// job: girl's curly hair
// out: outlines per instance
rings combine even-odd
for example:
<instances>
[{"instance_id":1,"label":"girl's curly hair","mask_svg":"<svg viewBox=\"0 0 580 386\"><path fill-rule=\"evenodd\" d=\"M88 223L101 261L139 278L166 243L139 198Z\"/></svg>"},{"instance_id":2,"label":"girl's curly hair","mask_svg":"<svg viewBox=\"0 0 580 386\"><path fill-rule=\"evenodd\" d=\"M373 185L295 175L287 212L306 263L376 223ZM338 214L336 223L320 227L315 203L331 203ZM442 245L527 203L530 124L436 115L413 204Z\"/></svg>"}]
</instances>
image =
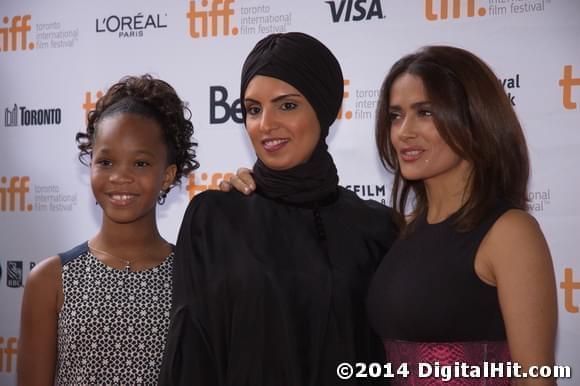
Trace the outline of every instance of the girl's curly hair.
<instances>
[{"instance_id":1,"label":"girl's curly hair","mask_svg":"<svg viewBox=\"0 0 580 386\"><path fill-rule=\"evenodd\" d=\"M89 112L86 132L80 132L75 135L78 148L80 150L79 159L83 164L88 165L87 158L91 158L98 123L106 117L118 113L129 113L155 120L162 129L164 141L168 150L168 164L174 164L178 167L175 178L171 186L166 190L165 195L174 185L180 185L182 177L199 167L199 163L195 160L197 143L191 140L194 131L191 121L191 112L187 106L178 96L173 87L163 80L153 78L150 74L146 74L142 76L127 76L109 88L106 94L97 101L95 109Z\"/></svg>"}]
</instances>

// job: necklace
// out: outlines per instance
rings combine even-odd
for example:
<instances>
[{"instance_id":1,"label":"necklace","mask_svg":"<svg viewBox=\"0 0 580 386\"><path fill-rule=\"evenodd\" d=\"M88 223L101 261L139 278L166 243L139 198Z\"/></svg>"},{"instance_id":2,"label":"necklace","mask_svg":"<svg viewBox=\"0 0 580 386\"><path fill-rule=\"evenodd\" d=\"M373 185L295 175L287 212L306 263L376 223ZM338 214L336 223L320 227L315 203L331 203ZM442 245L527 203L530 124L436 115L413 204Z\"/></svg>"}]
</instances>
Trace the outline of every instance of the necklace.
<instances>
[{"instance_id":1,"label":"necklace","mask_svg":"<svg viewBox=\"0 0 580 386\"><path fill-rule=\"evenodd\" d=\"M131 264L134 262L139 259L139 257L129 260L122 258L107 252L95 248L89 244L88 243L89 249L93 252L95 252L109 256L121 261L125 264L124 270L128 273L131 269Z\"/></svg>"}]
</instances>

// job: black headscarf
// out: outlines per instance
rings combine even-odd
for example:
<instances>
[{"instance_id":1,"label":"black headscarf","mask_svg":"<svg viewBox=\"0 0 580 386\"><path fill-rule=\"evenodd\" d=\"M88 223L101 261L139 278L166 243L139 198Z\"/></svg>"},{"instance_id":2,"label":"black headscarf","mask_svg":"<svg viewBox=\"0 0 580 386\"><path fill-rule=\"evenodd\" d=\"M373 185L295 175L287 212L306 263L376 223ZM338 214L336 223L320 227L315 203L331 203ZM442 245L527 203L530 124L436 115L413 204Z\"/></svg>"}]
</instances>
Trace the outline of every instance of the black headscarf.
<instances>
[{"instance_id":1,"label":"black headscarf","mask_svg":"<svg viewBox=\"0 0 580 386\"><path fill-rule=\"evenodd\" d=\"M323 201L337 192L338 176L332 157L327 150L326 140L330 126L335 120L342 103L344 88L342 72L338 61L329 49L314 37L298 32L291 32L283 34L272 34L259 41L247 57L242 69L241 88L242 113L245 121L246 113L244 101L245 91L252 78L257 75L269 76L283 81L295 87L308 101L316 113L320 125L321 133L319 141L308 161L287 170L277 171L269 169L259 158L253 168L258 191L269 197L293 204L307 204Z\"/></svg>"}]
</instances>

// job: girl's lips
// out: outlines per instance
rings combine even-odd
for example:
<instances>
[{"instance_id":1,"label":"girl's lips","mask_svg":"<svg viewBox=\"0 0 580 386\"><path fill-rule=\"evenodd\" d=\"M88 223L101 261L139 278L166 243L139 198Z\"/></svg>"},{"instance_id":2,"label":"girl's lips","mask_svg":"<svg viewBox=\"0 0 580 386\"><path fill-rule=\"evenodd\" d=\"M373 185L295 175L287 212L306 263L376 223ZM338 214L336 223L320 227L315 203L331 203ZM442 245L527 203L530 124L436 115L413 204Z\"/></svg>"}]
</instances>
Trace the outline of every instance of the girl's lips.
<instances>
[{"instance_id":1,"label":"girl's lips","mask_svg":"<svg viewBox=\"0 0 580 386\"><path fill-rule=\"evenodd\" d=\"M416 161L421 157L425 150L413 148L414 149L402 149L399 153L400 158L404 161L407 162L412 162Z\"/></svg>"},{"instance_id":2,"label":"girl's lips","mask_svg":"<svg viewBox=\"0 0 580 386\"><path fill-rule=\"evenodd\" d=\"M130 204L134 201L137 196L137 195L133 194L123 193L110 193L109 195L108 193L109 200L113 205L118 206L126 206Z\"/></svg>"},{"instance_id":3,"label":"girl's lips","mask_svg":"<svg viewBox=\"0 0 580 386\"><path fill-rule=\"evenodd\" d=\"M285 138L277 138L273 139L267 139L262 141L262 144L265 150L269 152L274 152L279 150L286 145L289 141L289 139Z\"/></svg>"}]
</instances>

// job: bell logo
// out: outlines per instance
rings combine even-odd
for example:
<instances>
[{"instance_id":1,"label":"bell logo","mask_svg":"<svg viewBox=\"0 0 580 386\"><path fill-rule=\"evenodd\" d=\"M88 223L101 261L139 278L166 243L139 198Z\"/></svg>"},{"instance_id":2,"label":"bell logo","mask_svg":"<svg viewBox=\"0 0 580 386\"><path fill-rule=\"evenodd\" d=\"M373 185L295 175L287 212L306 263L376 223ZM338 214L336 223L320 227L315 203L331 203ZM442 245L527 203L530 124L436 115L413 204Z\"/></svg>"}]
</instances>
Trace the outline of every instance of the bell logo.
<instances>
[{"instance_id":1,"label":"bell logo","mask_svg":"<svg viewBox=\"0 0 580 386\"><path fill-rule=\"evenodd\" d=\"M228 90L223 86L210 86L210 124L222 124L227 122L231 118L234 122L239 124L243 123L243 118L240 98L233 100L231 104L227 101L228 97ZM220 111L218 117L218 107Z\"/></svg>"},{"instance_id":2,"label":"bell logo","mask_svg":"<svg viewBox=\"0 0 580 386\"><path fill-rule=\"evenodd\" d=\"M16 368L17 344L17 338L13 337L5 338L0 336L0 373L10 373Z\"/></svg>"},{"instance_id":3,"label":"bell logo","mask_svg":"<svg viewBox=\"0 0 580 386\"><path fill-rule=\"evenodd\" d=\"M82 107L85 111L85 122L89 121L88 120L88 115L90 111L95 109L96 107L96 101L104 95L105 94L101 91L97 91L96 94L96 99L94 100L93 101L91 92L87 91L86 93L85 91L85 100L83 104L82 103Z\"/></svg>"},{"instance_id":4,"label":"bell logo","mask_svg":"<svg viewBox=\"0 0 580 386\"><path fill-rule=\"evenodd\" d=\"M29 184L30 180L28 176L17 177L15 176L10 178L9 187L5 187L8 182L8 178L3 175L0 179L0 212L12 211L10 212L19 211L33 211L33 204L26 204L26 197L29 192ZM18 208L16 202L18 198Z\"/></svg>"},{"instance_id":5,"label":"bell logo","mask_svg":"<svg viewBox=\"0 0 580 386\"><path fill-rule=\"evenodd\" d=\"M580 282L575 282L573 279L573 268L564 268L564 280L560 284L560 288L564 290L564 305L566 310L570 313L580 313L580 308L574 304L573 295L575 290L580 290Z\"/></svg>"},{"instance_id":6,"label":"bell logo","mask_svg":"<svg viewBox=\"0 0 580 386\"><path fill-rule=\"evenodd\" d=\"M373 18L383 19L385 17L382 10L382 6L380 0L374 0L367 2L367 0L342 0L338 1L324 1L329 5L333 22L336 23L343 21L345 22L356 21L369 20Z\"/></svg>"},{"instance_id":7,"label":"bell logo","mask_svg":"<svg viewBox=\"0 0 580 386\"><path fill-rule=\"evenodd\" d=\"M0 51L15 51L19 49L22 50L30 50L34 49L34 42L27 43L28 34L31 29L31 27L29 23L31 19L31 15L25 15L23 16L15 16L11 19L5 15L2 19L3 25L7 25L11 22L10 27L6 27L0 28L1 44ZM20 39L17 38L20 34Z\"/></svg>"},{"instance_id":8,"label":"bell logo","mask_svg":"<svg viewBox=\"0 0 580 386\"><path fill-rule=\"evenodd\" d=\"M350 84L350 80L346 79L344 79L344 87L343 100L343 104L345 99L349 98L349 92L347 88ZM348 120L352 118L352 111L349 110L344 113L344 117ZM342 119L343 116L342 105L338 113L337 119Z\"/></svg>"},{"instance_id":9,"label":"bell logo","mask_svg":"<svg viewBox=\"0 0 580 386\"><path fill-rule=\"evenodd\" d=\"M233 27L230 31L230 23L235 12L231 7L235 0L211 0L211 10L207 10L209 0L201 0L201 5L205 10L198 10L196 1L190 1L190 9L186 16L189 21L189 33L192 38L207 37L209 28L211 28L211 36L214 37L218 36L218 28L219 20L222 19L222 32L223 36L236 35L240 32L237 27Z\"/></svg>"},{"instance_id":10,"label":"bell logo","mask_svg":"<svg viewBox=\"0 0 580 386\"><path fill-rule=\"evenodd\" d=\"M199 181L196 179L196 173L194 172L189 175L188 180L188 184L186 188L189 194L189 199L191 199L197 194L206 190L219 190L219 183L223 180L228 180L235 174L231 173L213 173L210 175L204 172L197 175L200 179ZM210 182L208 185L208 181Z\"/></svg>"},{"instance_id":11,"label":"bell logo","mask_svg":"<svg viewBox=\"0 0 580 386\"><path fill-rule=\"evenodd\" d=\"M430 21L444 20L449 18L449 9L451 5L452 19L461 19L463 10L461 6L462 1L465 5L465 0L452 0L452 4L449 4L451 0L425 0L425 18ZM467 17L475 17L475 0L467 0L466 3L467 8L466 13ZM481 7L477 9L478 16L485 16L487 12L485 8ZM436 13L434 2L435 4L437 1L440 4L439 13Z\"/></svg>"},{"instance_id":12,"label":"bell logo","mask_svg":"<svg viewBox=\"0 0 580 386\"><path fill-rule=\"evenodd\" d=\"M572 100L572 86L580 86L580 78L574 78L572 74L573 69L571 64L564 66L564 71L563 78L559 80L559 84L563 89L563 100L562 102L565 109L577 109L577 103Z\"/></svg>"}]
</instances>

